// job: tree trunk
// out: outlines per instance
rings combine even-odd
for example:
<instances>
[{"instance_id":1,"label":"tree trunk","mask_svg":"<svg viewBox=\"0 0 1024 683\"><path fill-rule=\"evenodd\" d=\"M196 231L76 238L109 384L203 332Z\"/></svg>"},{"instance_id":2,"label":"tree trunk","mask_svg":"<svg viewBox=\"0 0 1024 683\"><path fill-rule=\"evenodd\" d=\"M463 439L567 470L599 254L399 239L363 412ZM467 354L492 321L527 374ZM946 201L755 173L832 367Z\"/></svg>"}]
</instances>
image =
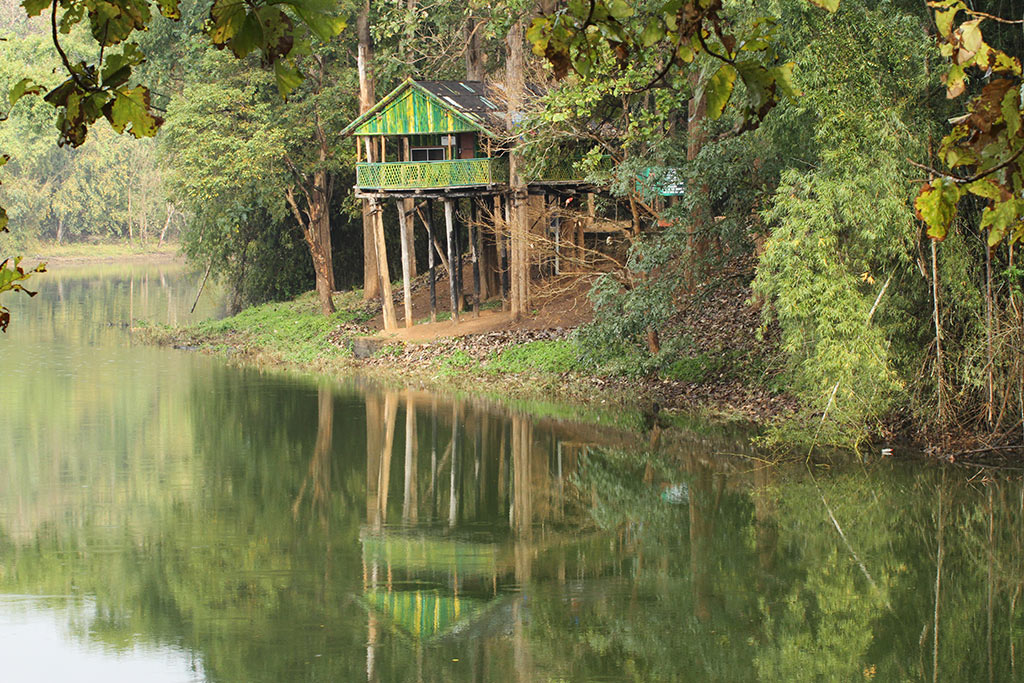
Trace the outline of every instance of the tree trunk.
<instances>
[{"instance_id":1,"label":"tree trunk","mask_svg":"<svg viewBox=\"0 0 1024 683\"><path fill-rule=\"evenodd\" d=\"M528 197L526 184L521 176L522 153L514 146L510 151L510 185L512 192L512 204L510 232L510 290L511 310L513 319L519 319L526 309L528 296L528 258L526 245L528 228ZM508 106L508 125L511 132L518 113L522 108L525 86L524 26L521 18L511 26L506 39L507 55L506 71Z\"/></svg>"},{"instance_id":2,"label":"tree trunk","mask_svg":"<svg viewBox=\"0 0 1024 683\"><path fill-rule=\"evenodd\" d=\"M467 14L464 26L464 35L466 43L465 62L466 79L470 81L483 81L484 75L481 42L480 37L483 27L481 22L471 12Z\"/></svg>"},{"instance_id":3,"label":"tree trunk","mask_svg":"<svg viewBox=\"0 0 1024 683\"><path fill-rule=\"evenodd\" d=\"M700 73L696 69L690 79L693 95L688 104L687 145L687 161L694 161L701 151L706 139L705 123L707 106L705 93L700 86ZM692 288L696 273L707 250L707 238L701 234L705 222L701 206L693 213L687 242L688 246L690 265L687 275L688 284ZM706 198L710 190L706 183L699 188L700 196Z\"/></svg>"},{"instance_id":4,"label":"tree trunk","mask_svg":"<svg viewBox=\"0 0 1024 683\"><path fill-rule=\"evenodd\" d=\"M162 246L164 244L167 232L172 221L176 210L173 203L168 202L166 208L166 217L164 225L161 231L158 244Z\"/></svg>"},{"instance_id":5,"label":"tree trunk","mask_svg":"<svg viewBox=\"0 0 1024 683\"><path fill-rule=\"evenodd\" d=\"M364 0L357 19L358 48L357 53L357 67L359 83L359 111L361 115L373 106L375 98L375 89L370 64L372 57L372 40L369 28L369 17L370 9L369 0ZM363 295L364 300L372 299L380 296L377 250L375 243L375 219L369 201L364 199L362 203L363 233L363 267L364 271L363 284L364 288ZM375 162L377 156L369 138L366 138L366 162L371 163Z\"/></svg>"},{"instance_id":6,"label":"tree trunk","mask_svg":"<svg viewBox=\"0 0 1024 683\"><path fill-rule=\"evenodd\" d=\"M397 321L394 309L384 235L383 222L383 206L379 200L372 200L371 207L373 211L375 233L373 243L375 247L375 257L377 258L384 327L386 331L397 329Z\"/></svg>"}]
</instances>

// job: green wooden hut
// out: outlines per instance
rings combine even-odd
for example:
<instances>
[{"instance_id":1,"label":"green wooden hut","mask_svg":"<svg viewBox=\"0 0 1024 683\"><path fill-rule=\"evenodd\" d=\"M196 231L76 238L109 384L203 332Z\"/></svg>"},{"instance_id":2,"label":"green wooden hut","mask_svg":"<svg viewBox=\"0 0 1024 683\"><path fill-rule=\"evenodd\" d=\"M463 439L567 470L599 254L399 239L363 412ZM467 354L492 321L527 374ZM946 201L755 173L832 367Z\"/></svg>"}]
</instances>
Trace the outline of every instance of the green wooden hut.
<instances>
[{"instance_id":1,"label":"green wooden hut","mask_svg":"<svg viewBox=\"0 0 1024 683\"><path fill-rule=\"evenodd\" d=\"M475 229L477 213L494 217L495 224L508 214L510 199L508 113L501 87L478 81L444 81L408 79L342 130L341 137L355 137L357 154L355 196L368 202L376 245L384 245L383 201L397 202L402 246L405 324L411 326L410 272L414 270L411 228L418 216L429 235L431 321L436 319L434 256L433 200L443 199L447 248L437 252L449 270L452 322L459 323L459 310L464 300L461 265L463 252L469 257L473 273L472 300L474 315L479 315L479 302L491 291L500 290L504 299L508 284L505 274L508 258L501 231L493 223L488 230ZM526 183L529 194L539 195L544 207L550 192L593 191L563 170L549 178L532 178ZM386 331L397 327L385 248L376 248ZM466 238L461 245L454 224L455 202L464 201L470 215Z\"/></svg>"},{"instance_id":2,"label":"green wooden hut","mask_svg":"<svg viewBox=\"0 0 1024 683\"><path fill-rule=\"evenodd\" d=\"M506 113L499 99L500 94L481 81L419 81L408 79L342 131L343 136L353 135L357 139L356 196L372 195L379 198L381 193L433 190L440 191L463 189L506 191L508 181L508 158L500 149Z\"/></svg>"}]
</instances>

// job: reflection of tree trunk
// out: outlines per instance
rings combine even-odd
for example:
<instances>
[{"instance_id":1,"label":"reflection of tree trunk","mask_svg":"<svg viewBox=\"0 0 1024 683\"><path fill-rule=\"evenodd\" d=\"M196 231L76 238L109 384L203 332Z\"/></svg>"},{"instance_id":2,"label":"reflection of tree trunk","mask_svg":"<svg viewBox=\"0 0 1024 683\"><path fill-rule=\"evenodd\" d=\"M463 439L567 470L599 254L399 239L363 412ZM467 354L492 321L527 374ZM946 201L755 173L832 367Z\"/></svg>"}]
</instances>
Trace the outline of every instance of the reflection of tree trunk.
<instances>
[{"instance_id":1,"label":"reflection of tree trunk","mask_svg":"<svg viewBox=\"0 0 1024 683\"><path fill-rule=\"evenodd\" d=\"M461 460L459 437L460 426L458 404L453 406L452 423L452 445L450 479L449 512L449 527L454 527L458 520L459 498L459 486L460 480L459 471Z\"/></svg>"},{"instance_id":2,"label":"reflection of tree trunk","mask_svg":"<svg viewBox=\"0 0 1024 683\"><path fill-rule=\"evenodd\" d=\"M531 464L532 444L532 425L528 419L516 415L512 420L512 512L513 530L518 536L527 538L531 535L534 513Z\"/></svg>"},{"instance_id":3,"label":"reflection of tree trunk","mask_svg":"<svg viewBox=\"0 0 1024 683\"><path fill-rule=\"evenodd\" d=\"M764 595L769 588L769 581L774 571L775 554L778 542L778 529L775 517L774 500L770 497L769 488L772 482L772 474L773 470L768 467L761 467L754 471L756 488L754 497L756 537L756 546L759 566L758 581L758 593Z\"/></svg>"},{"instance_id":4,"label":"reflection of tree trunk","mask_svg":"<svg viewBox=\"0 0 1024 683\"><path fill-rule=\"evenodd\" d=\"M307 481L312 483L311 507L319 516L322 524L327 524L331 481L331 451L333 436L333 394L327 386L320 386L318 390L318 421L317 436L312 457L309 466L308 477L300 489L292 508L293 517L297 518L307 487Z\"/></svg>"},{"instance_id":5,"label":"reflection of tree trunk","mask_svg":"<svg viewBox=\"0 0 1024 683\"><path fill-rule=\"evenodd\" d=\"M940 612L941 577L944 549L943 538L944 524L942 505L942 496L945 485L945 475L938 488L937 505L937 545L936 568L934 595L933 638L933 681L937 682L939 678L939 634Z\"/></svg>"},{"instance_id":6,"label":"reflection of tree trunk","mask_svg":"<svg viewBox=\"0 0 1024 683\"><path fill-rule=\"evenodd\" d=\"M515 415L512 419L512 504L513 530L516 535L514 549L515 579L525 599L532 573L532 545L530 541L533 517L531 478L532 425L529 420ZM525 635L525 616L522 612L526 600L520 599L515 602L513 635L514 657L518 681L532 681L532 663L527 639Z\"/></svg>"},{"instance_id":7,"label":"reflection of tree trunk","mask_svg":"<svg viewBox=\"0 0 1024 683\"><path fill-rule=\"evenodd\" d=\"M378 478L378 502L379 524L387 524L387 512L390 481L390 469L393 451L394 437L397 416L398 398L396 394L390 392L385 395L384 417L385 421L385 437L380 460L380 466Z\"/></svg>"},{"instance_id":8,"label":"reflection of tree trunk","mask_svg":"<svg viewBox=\"0 0 1024 683\"><path fill-rule=\"evenodd\" d=\"M989 681L994 681L993 632L994 610L994 517L993 485L988 486L988 512L989 522L987 552L988 559L987 576L987 648Z\"/></svg>"},{"instance_id":9,"label":"reflection of tree trunk","mask_svg":"<svg viewBox=\"0 0 1024 683\"><path fill-rule=\"evenodd\" d=\"M374 526L379 523L379 517L377 513L379 492L378 487L380 462L381 458L383 429L382 408L379 397L375 394L369 392L365 395L366 439L366 520L368 525Z\"/></svg>"},{"instance_id":10,"label":"reflection of tree trunk","mask_svg":"<svg viewBox=\"0 0 1024 683\"><path fill-rule=\"evenodd\" d=\"M715 511L714 479L710 468L693 458L689 469L692 475L689 508L690 523L689 528L690 552L690 565L694 596L694 615L700 622L706 622L711 616L710 554L713 531L713 518Z\"/></svg>"},{"instance_id":11,"label":"reflection of tree trunk","mask_svg":"<svg viewBox=\"0 0 1024 683\"><path fill-rule=\"evenodd\" d=\"M417 482L416 471L416 414L410 391L406 400L405 460L404 494L403 499L403 522L407 524L415 524L418 520Z\"/></svg>"}]
</instances>

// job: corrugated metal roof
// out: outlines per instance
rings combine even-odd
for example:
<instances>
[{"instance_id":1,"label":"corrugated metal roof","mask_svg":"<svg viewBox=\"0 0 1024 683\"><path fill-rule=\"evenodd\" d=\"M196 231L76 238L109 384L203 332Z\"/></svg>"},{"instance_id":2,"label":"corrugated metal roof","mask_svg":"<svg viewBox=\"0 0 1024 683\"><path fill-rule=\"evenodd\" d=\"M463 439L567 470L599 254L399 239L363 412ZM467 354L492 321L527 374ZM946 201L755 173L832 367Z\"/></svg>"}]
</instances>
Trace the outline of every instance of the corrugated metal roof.
<instances>
[{"instance_id":1,"label":"corrugated metal roof","mask_svg":"<svg viewBox=\"0 0 1024 683\"><path fill-rule=\"evenodd\" d=\"M487 95L494 95L494 88L481 81L415 81L419 86L463 112L477 114L490 114L498 112L504 113Z\"/></svg>"}]
</instances>

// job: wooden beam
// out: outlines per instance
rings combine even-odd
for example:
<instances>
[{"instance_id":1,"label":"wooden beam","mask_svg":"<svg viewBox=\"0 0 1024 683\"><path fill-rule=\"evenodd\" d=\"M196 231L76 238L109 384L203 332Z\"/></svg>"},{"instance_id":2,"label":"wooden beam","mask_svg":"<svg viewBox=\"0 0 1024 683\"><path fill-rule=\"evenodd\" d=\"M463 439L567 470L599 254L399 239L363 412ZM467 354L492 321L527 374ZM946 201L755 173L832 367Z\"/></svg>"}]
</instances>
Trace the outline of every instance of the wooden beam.
<instances>
[{"instance_id":1,"label":"wooden beam","mask_svg":"<svg viewBox=\"0 0 1024 683\"><path fill-rule=\"evenodd\" d=\"M404 209L404 203L409 200L395 200L399 218L399 227L401 246L403 282L403 303L406 328L411 328L413 324L412 315L411 288L411 277L410 256L411 248L407 224L409 219Z\"/></svg>"},{"instance_id":2,"label":"wooden beam","mask_svg":"<svg viewBox=\"0 0 1024 683\"><path fill-rule=\"evenodd\" d=\"M384 326L385 331L392 331L398 327L395 313L387 258L383 224L383 206L379 200L372 200L375 228L375 246L378 263L378 272L380 280Z\"/></svg>"},{"instance_id":3,"label":"wooden beam","mask_svg":"<svg viewBox=\"0 0 1024 683\"><path fill-rule=\"evenodd\" d=\"M453 321L456 325L459 321L458 293L457 289L456 276L453 269L457 266L458 260L455 252L456 248L453 219L453 200L449 198L444 198L446 230L448 249L450 293L452 310L451 313Z\"/></svg>"},{"instance_id":4,"label":"wooden beam","mask_svg":"<svg viewBox=\"0 0 1024 683\"><path fill-rule=\"evenodd\" d=\"M430 241L434 248L434 252L439 257L442 267L447 271L449 267L445 250L442 247L433 231L434 223L433 223L432 200L428 198L426 201L428 207L429 219L425 217L418 207L416 211L427 230Z\"/></svg>"}]
</instances>

